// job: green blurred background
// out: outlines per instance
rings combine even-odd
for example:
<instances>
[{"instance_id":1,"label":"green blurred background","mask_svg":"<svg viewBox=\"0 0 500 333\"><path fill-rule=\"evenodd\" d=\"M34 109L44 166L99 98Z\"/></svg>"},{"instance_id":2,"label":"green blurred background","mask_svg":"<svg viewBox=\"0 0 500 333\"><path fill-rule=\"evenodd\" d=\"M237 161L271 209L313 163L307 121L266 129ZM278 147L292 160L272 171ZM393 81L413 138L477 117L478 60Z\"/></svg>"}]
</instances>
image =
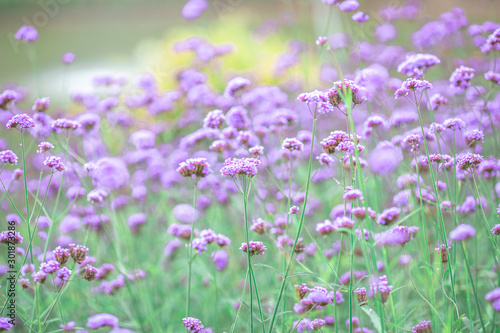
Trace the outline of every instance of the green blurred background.
<instances>
[{"instance_id":1,"label":"green blurred background","mask_svg":"<svg viewBox=\"0 0 500 333\"><path fill-rule=\"evenodd\" d=\"M254 52L260 52L260 44L264 41L252 39L251 31L267 20L283 22L292 17L296 24L290 25L283 24L278 31L284 38L275 38L265 46L274 53L283 52L290 37L297 37L313 41L318 35L341 31L341 26L330 25L327 32L325 24L328 15L340 15L333 7L329 14L320 0L285 0L281 1L247 0L208 0L211 7L196 21L185 21L179 13L186 0L0 0L0 86L12 82L34 88L33 72L24 47L13 41L13 35L20 26L28 24L35 26L41 34L38 42L34 44L41 73L42 93L51 96L67 92L68 87L88 84L93 75L111 72L132 75L142 72L151 72L158 76L170 77L172 65L178 65L178 60L172 58L170 47L172 42L194 35L203 35L219 43L225 41L231 42L238 46L237 57L251 59ZM437 1L423 0L423 13L419 19L424 22L455 6L464 7L471 22L489 20L498 21L500 1L441 0ZM382 6L402 4L401 0L369 1L360 0L361 10L369 13L373 19L377 16L376 9ZM66 52L74 52L78 58L71 68L71 74L63 82L63 68L59 58ZM243 71L259 64L248 60L242 69L241 64L233 63L229 70Z\"/></svg>"}]
</instances>

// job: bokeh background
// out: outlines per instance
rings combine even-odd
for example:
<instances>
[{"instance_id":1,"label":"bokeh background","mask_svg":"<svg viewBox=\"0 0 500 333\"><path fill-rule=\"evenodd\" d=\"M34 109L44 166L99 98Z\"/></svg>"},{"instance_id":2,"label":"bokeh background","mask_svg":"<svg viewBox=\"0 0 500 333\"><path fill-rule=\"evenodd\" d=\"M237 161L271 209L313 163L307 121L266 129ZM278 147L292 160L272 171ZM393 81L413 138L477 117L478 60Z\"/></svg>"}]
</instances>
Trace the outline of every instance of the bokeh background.
<instances>
[{"instance_id":1,"label":"bokeh background","mask_svg":"<svg viewBox=\"0 0 500 333\"><path fill-rule=\"evenodd\" d=\"M279 55L287 50L287 42L292 38L314 41L318 35L344 31L339 21L334 18L327 24L328 15L339 15L333 6L329 12L320 0L285 0L281 1L241 0L210 0L210 8L196 21L186 21L180 14L184 0L0 0L0 86L13 82L33 89L35 84L32 68L24 50L12 37L19 27L27 24L35 26L40 33L40 39L35 45L40 75L42 95L50 95L53 100L65 95L73 87L81 88L90 85L92 76L113 72L125 74L129 77L146 72L153 73L167 88L174 78L173 72L189 60L185 54L174 54L170 48L173 43L193 35L205 37L215 43L229 42L236 46L237 51L224 58L224 69L240 73L251 72L265 82L273 79L271 68ZM500 1L490 0L471 1L467 0L425 0L419 20L424 22L455 6L464 8L471 23L497 19L500 8ZM384 1L361 1L364 10L373 18L377 17L377 11L381 6L396 5L402 0ZM66 52L74 52L78 59L71 67L71 75L65 74L59 57ZM366 30L370 34L370 25Z\"/></svg>"}]
</instances>

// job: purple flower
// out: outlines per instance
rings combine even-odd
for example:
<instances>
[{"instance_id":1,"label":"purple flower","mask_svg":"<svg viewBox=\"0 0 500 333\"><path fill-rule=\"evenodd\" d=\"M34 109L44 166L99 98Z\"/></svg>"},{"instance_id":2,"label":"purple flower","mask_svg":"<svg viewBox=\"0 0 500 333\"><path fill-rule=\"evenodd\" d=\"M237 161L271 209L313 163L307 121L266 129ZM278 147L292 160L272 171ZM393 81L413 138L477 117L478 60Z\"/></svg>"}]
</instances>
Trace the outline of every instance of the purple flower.
<instances>
[{"instance_id":1,"label":"purple flower","mask_svg":"<svg viewBox=\"0 0 500 333\"><path fill-rule=\"evenodd\" d=\"M365 22L369 19L369 15L363 12L359 11L358 12L352 15L352 19L360 24L364 23Z\"/></svg>"},{"instance_id":2,"label":"purple flower","mask_svg":"<svg viewBox=\"0 0 500 333\"><path fill-rule=\"evenodd\" d=\"M71 270L66 267L63 267L56 271L55 275L60 279L63 281L66 281L70 276L72 272Z\"/></svg>"},{"instance_id":3,"label":"purple flower","mask_svg":"<svg viewBox=\"0 0 500 333\"><path fill-rule=\"evenodd\" d=\"M225 116L221 110L216 109L209 112L206 116L203 121L203 126L204 128L208 128L219 129L223 124L225 120Z\"/></svg>"},{"instance_id":4,"label":"purple flower","mask_svg":"<svg viewBox=\"0 0 500 333\"><path fill-rule=\"evenodd\" d=\"M262 254L262 256L267 249L266 246L264 246L262 242L258 241L249 241L250 253L251 256ZM239 249L246 253L247 251L247 243L242 243Z\"/></svg>"},{"instance_id":5,"label":"purple flower","mask_svg":"<svg viewBox=\"0 0 500 333\"><path fill-rule=\"evenodd\" d=\"M88 201L94 204L102 204L107 197L108 197L109 193L107 190L103 189L94 189L87 194L87 201Z\"/></svg>"},{"instance_id":6,"label":"purple flower","mask_svg":"<svg viewBox=\"0 0 500 333\"><path fill-rule=\"evenodd\" d=\"M210 165L208 163L206 158L192 158L180 163L178 169L177 167L177 171L184 177L190 177L195 176L199 178L205 177L209 174L210 170L209 169Z\"/></svg>"},{"instance_id":7,"label":"purple flower","mask_svg":"<svg viewBox=\"0 0 500 333\"><path fill-rule=\"evenodd\" d=\"M424 321L426 320L422 321L418 324L417 325L412 327L412 333L429 333L433 332L432 329L431 325L431 321Z\"/></svg>"},{"instance_id":8,"label":"purple flower","mask_svg":"<svg viewBox=\"0 0 500 333\"><path fill-rule=\"evenodd\" d=\"M452 240L457 241L463 241L471 238L475 236L476 232L475 228L472 226L468 224L460 224L454 229L450 232L449 236Z\"/></svg>"},{"instance_id":9,"label":"purple flower","mask_svg":"<svg viewBox=\"0 0 500 333\"><path fill-rule=\"evenodd\" d=\"M325 45L328 41L328 38L323 36L319 36L316 41L316 45L321 46Z\"/></svg>"},{"instance_id":10,"label":"purple flower","mask_svg":"<svg viewBox=\"0 0 500 333\"><path fill-rule=\"evenodd\" d=\"M295 138L285 138L283 141L282 145L282 149L287 149L291 151L295 151L294 150L301 152L299 151L303 151L304 147L304 144L300 141Z\"/></svg>"},{"instance_id":11,"label":"purple flower","mask_svg":"<svg viewBox=\"0 0 500 333\"><path fill-rule=\"evenodd\" d=\"M22 96L17 92L13 90L4 90L0 95L0 109L8 110L7 109L7 105L11 102L15 101L20 100Z\"/></svg>"},{"instance_id":12,"label":"purple flower","mask_svg":"<svg viewBox=\"0 0 500 333\"><path fill-rule=\"evenodd\" d=\"M396 99L402 97L406 96L409 92L410 90L413 91L421 91L434 88L433 87L431 83L430 83L426 80L419 80L414 78L410 78L406 80L402 84L401 88L397 89L394 95Z\"/></svg>"},{"instance_id":13,"label":"purple flower","mask_svg":"<svg viewBox=\"0 0 500 333\"><path fill-rule=\"evenodd\" d=\"M495 310L495 311L500 312L500 288L496 288L492 290L485 295L485 299L489 302L493 304L492 305Z\"/></svg>"},{"instance_id":14,"label":"purple flower","mask_svg":"<svg viewBox=\"0 0 500 333\"><path fill-rule=\"evenodd\" d=\"M51 274L55 272L59 269L60 265L60 264L58 261L54 260L49 260L49 261L41 263L40 266L40 270L44 272L44 273Z\"/></svg>"},{"instance_id":15,"label":"purple flower","mask_svg":"<svg viewBox=\"0 0 500 333\"><path fill-rule=\"evenodd\" d=\"M17 40L21 40L26 43L33 42L35 42L38 38L38 33L36 29L32 26L22 26L16 33L14 37L16 41Z\"/></svg>"},{"instance_id":16,"label":"purple flower","mask_svg":"<svg viewBox=\"0 0 500 333\"><path fill-rule=\"evenodd\" d=\"M496 224L491 230L492 233L496 235L500 235L500 224Z\"/></svg>"},{"instance_id":17,"label":"purple flower","mask_svg":"<svg viewBox=\"0 0 500 333\"><path fill-rule=\"evenodd\" d=\"M20 244L23 242L23 238L20 233L16 231L14 234L14 236L11 235L13 234L9 231L4 231L0 233L0 243L5 244L11 243L16 244Z\"/></svg>"},{"instance_id":18,"label":"purple flower","mask_svg":"<svg viewBox=\"0 0 500 333\"><path fill-rule=\"evenodd\" d=\"M470 87L470 81L474 76L475 70L472 68L466 67L462 65L460 67L456 68L450 77L449 81L451 86L456 87L463 89Z\"/></svg>"},{"instance_id":19,"label":"purple flower","mask_svg":"<svg viewBox=\"0 0 500 333\"><path fill-rule=\"evenodd\" d=\"M50 104L50 98L48 97L42 97L44 98L39 98L36 100L35 101L34 105L32 108L33 111L38 112L43 112L47 110Z\"/></svg>"},{"instance_id":20,"label":"purple flower","mask_svg":"<svg viewBox=\"0 0 500 333\"><path fill-rule=\"evenodd\" d=\"M328 91L327 96L330 102L334 107L338 107L342 103L350 99L353 104L359 104L363 103L366 99L366 89L358 85L353 81L345 79L342 81L338 81L334 82L333 87Z\"/></svg>"},{"instance_id":21,"label":"purple flower","mask_svg":"<svg viewBox=\"0 0 500 333\"><path fill-rule=\"evenodd\" d=\"M215 264L215 268L220 271L224 270L227 267L229 259L229 256L226 250L221 249L216 251L212 253L212 260Z\"/></svg>"},{"instance_id":22,"label":"purple flower","mask_svg":"<svg viewBox=\"0 0 500 333\"><path fill-rule=\"evenodd\" d=\"M380 43L385 43L394 39L397 35L397 31L396 27L392 24L387 22L385 22L376 27L374 33Z\"/></svg>"},{"instance_id":23,"label":"purple flower","mask_svg":"<svg viewBox=\"0 0 500 333\"><path fill-rule=\"evenodd\" d=\"M344 0L346 1L342 1L339 5L339 7L341 11L353 11L358 9L359 5L358 1L354 0Z\"/></svg>"},{"instance_id":24,"label":"purple flower","mask_svg":"<svg viewBox=\"0 0 500 333\"><path fill-rule=\"evenodd\" d=\"M464 133L464 136L468 145L472 147L473 147L478 143L484 143L484 134L481 130L475 129L474 129Z\"/></svg>"},{"instance_id":25,"label":"purple flower","mask_svg":"<svg viewBox=\"0 0 500 333\"><path fill-rule=\"evenodd\" d=\"M148 130L140 130L131 134L130 138L130 142L137 148L135 149L143 149L141 150L147 149L154 148L156 139L156 135L152 132Z\"/></svg>"},{"instance_id":26,"label":"purple flower","mask_svg":"<svg viewBox=\"0 0 500 333\"><path fill-rule=\"evenodd\" d=\"M193 333L204 333L204 327L202 323L199 319L191 317L187 317L182 319L183 324L188 332Z\"/></svg>"},{"instance_id":27,"label":"purple flower","mask_svg":"<svg viewBox=\"0 0 500 333\"><path fill-rule=\"evenodd\" d=\"M331 132L329 136L321 141L321 145L325 151L325 152L329 154L333 154L335 153L337 148L341 143L349 140L349 136L345 132L341 131L333 131L335 132Z\"/></svg>"},{"instance_id":28,"label":"purple flower","mask_svg":"<svg viewBox=\"0 0 500 333\"><path fill-rule=\"evenodd\" d=\"M343 195L343 199L347 201L354 201L357 199L359 199L361 201L363 201L363 197L362 193L360 189L354 189L351 187L346 187L346 188Z\"/></svg>"},{"instance_id":29,"label":"purple flower","mask_svg":"<svg viewBox=\"0 0 500 333\"><path fill-rule=\"evenodd\" d=\"M234 97L238 92L242 91L251 84L250 80L246 79L242 77L235 77L228 82L226 88L224 92L224 96L229 97Z\"/></svg>"},{"instance_id":30,"label":"purple flower","mask_svg":"<svg viewBox=\"0 0 500 333\"><path fill-rule=\"evenodd\" d=\"M75 130L81 127L80 123L76 121L67 119L65 118L59 118L52 122L51 127L51 129L57 133L58 133L62 130Z\"/></svg>"},{"instance_id":31,"label":"purple flower","mask_svg":"<svg viewBox=\"0 0 500 333\"><path fill-rule=\"evenodd\" d=\"M75 54L70 52L66 53L64 53L61 58L62 63L66 64L70 64L74 62L76 58Z\"/></svg>"},{"instance_id":32,"label":"purple flower","mask_svg":"<svg viewBox=\"0 0 500 333\"><path fill-rule=\"evenodd\" d=\"M231 159L225 159L224 165L219 172L223 175L233 177L237 175L241 175L250 177L254 177L258 172L258 167L261 163L260 159L250 158L245 158L237 159L235 158Z\"/></svg>"},{"instance_id":33,"label":"purple flower","mask_svg":"<svg viewBox=\"0 0 500 333\"><path fill-rule=\"evenodd\" d=\"M130 175L127 167L125 163L122 159L115 157L106 157L97 161L94 169L91 173L92 181L95 186L100 186L112 190L116 190L129 185Z\"/></svg>"},{"instance_id":34,"label":"purple flower","mask_svg":"<svg viewBox=\"0 0 500 333\"><path fill-rule=\"evenodd\" d=\"M231 240L226 236L222 234L218 233L216 238L215 241L220 247L227 246L228 246L231 244Z\"/></svg>"},{"instance_id":35,"label":"purple flower","mask_svg":"<svg viewBox=\"0 0 500 333\"><path fill-rule=\"evenodd\" d=\"M18 161L18 157L17 156L13 151L9 150L3 150L5 151L0 151L0 163L10 164L15 165L17 165Z\"/></svg>"},{"instance_id":36,"label":"purple flower","mask_svg":"<svg viewBox=\"0 0 500 333\"><path fill-rule=\"evenodd\" d=\"M250 125L250 120L248 117L248 113L246 109L241 106L233 106L227 113L225 117L227 125L231 127L233 127L238 130L243 130L249 127Z\"/></svg>"},{"instance_id":37,"label":"purple flower","mask_svg":"<svg viewBox=\"0 0 500 333\"><path fill-rule=\"evenodd\" d=\"M326 321L325 320L320 318L315 318L317 319L312 320L310 324L310 329L313 331L318 331L320 330L322 326L326 325Z\"/></svg>"},{"instance_id":38,"label":"purple flower","mask_svg":"<svg viewBox=\"0 0 500 333\"><path fill-rule=\"evenodd\" d=\"M448 100L446 98L439 94L435 94L430 97L430 104L431 108L433 111L437 111L439 107L439 106L448 104Z\"/></svg>"},{"instance_id":39,"label":"purple flower","mask_svg":"<svg viewBox=\"0 0 500 333\"><path fill-rule=\"evenodd\" d=\"M106 313L101 313L93 316L89 318L88 319L86 326L90 328L91 329L95 330L102 327L109 327L114 328L118 327L118 319L116 316Z\"/></svg>"},{"instance_id":40,"label":"purple flower","mask_svg":"<svg viewBox=\"0 0 500 333\"><path fill-rule=\"evenodd\" d=\"M134 213L127 218L127 223L130 228L133 232L138 232L140 227L147 221L147 216L143 213Z\"/></svg>"},{"instance_id":41,"label":"purple flower","mask_svg":"<svg viewBox=\"0 0 500 333\"><path fill-rule=\"evenodd\" d=\"M30 117L26 114L18 114L14 116L7 122L6 126L8 129L15 128L22 132L23 131L27 129L35 127L36 125L35 121Z\"/></svg>"},{"instance_id":42,"label":"purple flower","mask_svg":"<svg viewBox=\"0 0 500 333\"><path fill-rule=\"evenodd\" d=\"M382 245L399 245L403 246L414 238L415 234L419 231L419 227L410 226L412 227L402 226L397 226L392 229L384 232L379 233L374 235L375 243Z\"/></svg>"},{"instance_id":43,"label":"purple flower","mask_svg":"<svg viewBox=\"0 0 500 333\"><path fill-rule=\"evenodd\" d=\"M390 225L396 222L399 218L401 211L402 210L396 207L392 207L387 209L386 209L378 215L377 222L377 224L384 225Z\"/></svg>"},{"instance_id":44,"label":"purple flower","mask_svg":"<svg viewBox=\"0 0 500 333\"><path fill-rule=\"evenodd\" d=\"M69 249L63 248L59 246L53 251L54 257L55 258L57 262L59 262L60 265L64 265L66 263L70 256L70 252Z\"/></svg>"},{"instance_id":45,"label":"purple flower","mask_svg":"<svg viewBox=\"0 0 500 333\"><path fill-rule=\"evenodd\" d=\"M38 153L44 153L54 148L54 145L49 142L41 142L38 146L37 154Z\"/></svg>"},{"instance_id":46,"label":"purple flower","mask_svg":"<svg viewBox=\"0 0 500 333\"><path fill-rule=\"evenodd\" d=\"M500 73L496 73L492 71L488 71L488 72L484 74L484 78L488 81L490 81L499 84L500 82Z\"/></svg>"},{"instance_id":47,"label":"purple flower","mask_svg":"<svg viewBox=\"0 0 500 333\"><path fill-rule=\"evenodd\" d=\"M50 156L46 158L44 162L44 165L52 169L52 172L61 172L66 170L67 169L63 162L61 162L61 158L56 156Z\"/></svg>"},{"instance_id":48,"label":"purple flower","mask_svg":"<svg viewBox=\"0 0 500 333\"><path fill-rule=\"evenodd\" d=\"M192 20L197 18L198 17L207 9L209 4L206 0L188 0L182 9L181 13L184 18L188 20Z\"/></svg>"},{"instance_id":49,"label":"purple flower","mask_svg":"<svg viewBox=\"0 0 500 333\"><path fill-rule=\"evenodd\" d=\"M485 54L487 54L492 51L495 50L499 50L500 48L500 28L496 29L491 35L489 35L486 41L480 48L481 52Z\"/></svg>"},{"instance_id":50,"label":"purple flower","mask_svg":"<svg viewBox=\"0 0 500 333\"><path fill-rule=\"evenodd\" d=\"M14 327L14 325L10 323L14 322L12 321L14 320L8 317L0 317L0 332L3 331L9 331L10 329L10 328Z\"/></svg>"},{"instance_id":51,"label":"purple flower","mask_svg":"<svg viewBox=\"0 0 500 333\"><path fill-rule=\"evenodd\" d=\"M458 130L460 131L464 129L465 129L465 124L463 120L458 118L449 118L451 119L447 119L443 122L443 126L448 129L450 129L454 131Z\"/></svg>"},{"instance_id":52,"label":"purple flower","mask_svg":"<svg viewBox=\"0 0 500 333\"><path fill-rule=\"evenodd\" d=\"M483 162L483 158L480 154L467 153L457 158L457 167L462 170L469 170L476 169L479 164Z\"/></svg>"},{"instance_id":53,"label":"purple flower","mask_svg":"<svg viewBox=\"0 0 500 333\"><path fill-rule=\"evenodd\" d=\"M421 78L423 75L424 70L441 63L440 59L436 56L431 54L423 54L419 53L419 54L408 55L404 61L399 65L397 71L400 73L410 76L410 77Z\"/></svg>"}]
</instances>

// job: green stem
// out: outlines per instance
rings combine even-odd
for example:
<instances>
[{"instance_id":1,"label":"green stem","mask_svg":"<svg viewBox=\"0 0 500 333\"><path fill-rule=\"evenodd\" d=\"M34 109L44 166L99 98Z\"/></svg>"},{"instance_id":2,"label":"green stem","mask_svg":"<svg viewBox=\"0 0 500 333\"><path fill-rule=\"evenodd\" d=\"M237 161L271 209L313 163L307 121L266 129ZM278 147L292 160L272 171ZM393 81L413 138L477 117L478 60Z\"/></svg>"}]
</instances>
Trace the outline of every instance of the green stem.
<instances>
[{"instance_id":1,"label":"green stem","mask_svg":"<svg viewBox=\"0 0 500 333\"><path fill-rule=\"evenodd\" d=\"M295 250L303 225L309 190L311 173L312 167L312 163L314 143L314 138L317 120L314 116L313 120L311 142L309 161L308 171L305 192L304 203L302 208L301 215L297 232L292 248L289 262L285 271L278 296L276 304L274 308L273 314L271 318L271 323L268 332L271 333L273 328L277 312L281 298L283 294L284 289L288 276L289 270L291 266L292 261L294 258L294 254Z\"/></svg>"},{"instance_id":2,"label":"green stem","mask_svg":"<svg viewBox=\"0 0 500 333\"><path fill-rule=\"evenodd\" d=\"M194 193L193 198L193 211L194 209L193 218L191 232L188 253L188 281L186 301L186 317L189 317L190 311L190 300L191 286L192 264L193 259L192 256L192 244L194 233L195 217L194 219L195 214L197 194L198 194L197 182L195 181Z\"/></svg>"}]
</instances>

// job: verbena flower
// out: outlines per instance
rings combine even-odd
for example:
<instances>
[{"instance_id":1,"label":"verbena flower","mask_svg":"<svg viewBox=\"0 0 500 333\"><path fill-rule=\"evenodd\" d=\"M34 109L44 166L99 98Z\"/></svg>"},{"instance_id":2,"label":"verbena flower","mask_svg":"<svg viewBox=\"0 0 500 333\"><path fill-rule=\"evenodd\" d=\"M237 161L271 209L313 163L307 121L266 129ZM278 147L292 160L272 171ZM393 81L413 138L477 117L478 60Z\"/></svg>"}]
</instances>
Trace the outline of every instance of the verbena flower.
<instances>
[{"instance_id":1,"label":"verbena flower","mask_svg":"<svg viewBox=\"0 0 500 333\"><path fill-rule=\"evenodd\" d=\"M199 178L205 177L209 174L210 170L209 171L210 166L208 163L206 158L192 158L180 163L177 171L184 177L190 177L195 176Z\"/></svg>"},{"instance_id":2,"label":"verbena flower","mask_svg":"<svg viewBox=\"0 0 500 333\"><path fill-rule=\"evenodd\" d=\"M70 52L66 52L68 53L64 53L61 57L61 62L65 64L70 64L74 62L76 58L75 54Z\"/></svg>"},{"instance_id":3,"label":"verbena flower","mask_svg":"<svg viewBox=\"0 0 500 333\"><path fill-rule=\"evenodd\" d=\"M447 119L443 122L443 126L448 129L450 129L454 131L460 131L464 129L465 129L465 124L463 120L458 118L449 118L451 119Z\"/></svg>"},{"instance_id":4,"label":"verbena flower","mask_svg":"<svg viewBox=\"0 0 500 333\"><path fill-rule=\"evenodd\" d=\"M36 100L35 101L34 105L32 108L33 111L38 112L45 112L48 108L50 104L50 98L48 97L42 97L44 98L39 98Z\"/></svg>"},{"instance_id":5,"label":"verbena flower","mask_svg":"<svg viewBox=\"0 0 500 333\"><path fill-rule=\"evenodd\" d=\"M61 172L66 170L67 169L63 162L61 162L61 158L56 156L48 156L44 161L44 165L52 169L52 172Z\"/></svg>"},{"instance_id":6,"label":"verbena flower","mask_svg":"<svg viewBox=\"0 0 500 333\"><path fill-rule=\"evenodd\" d=\"M433 88L432 84L426 80L420 80L413 78L409 78L403 82L401 88L397 89L394 95L396 99L408 95L409 91L422 91L426 90L431 89Z\"/></svg>"},{"instance_id":7,"label":"verbena flower","mask_svg":"<svg viewBox=\"0 0 500 333\"><path fill-rule=\"evenodd\" d=\"M295 151L294 150L301 152L299 151L303 151L304 147L304 144L300 141L295 138L285 138L283 141L282 145L282 149L287 149L291 151Z\"/></svg>"},{"instance_id":8,"label":"verbena flower","mask_svg":"<svg viewBox=\"0 0 500 333\"><path fill-rule=\"evenodd\" d=\"M262 254L262 256L267 249L266 246L264 246L262 242L258 241L250 241L249 244L250 249L249 251L251 256ZM248 248L247 247L247 243L242 243L239 249L246 253Z\"/></svg>"},{"instance_id":9,"label":"verbena flower","mask_svg":"<svg viewBox=\"0 0 500 333\"><path fill-rule=\"evenodd\" d=\"M35 127L36 125L35 121L30 117L26 114L18 114L14 116L7 122L6 127L9 129L14 128L22 132L28 129Z\"/></svg>"},{"instance_id":10,"label":"verbena flower","mask_svg":"<svg viewBox=\"0 0 500 333\"><path fill-rule=\"evenodd\" d=\"M417 325L412 327L412 333L432 333L433 331L431 325L431 321L424 321L426 320L422 321L418 324Z\"/></svg>"},{"instance_id":11,"label":"verbena flower","mask_svg":"<svg viewBox=\"0 0 500 333\"><path fill-rule=\"evenodd\" d=\"M81 127L80 123L76 121L64 118L59 118L52 122L51 126L50 124L52 130L58 133L62 130L75 130Z\"/></svg>"},{"instance_id":12,"label":"verbena flower","mask_svg":"<svg viewBox=\"0 0 500 333\"><path fill-rule=\"evenodd\" d=\"M396 207L392 207L390 208L386 209L379 214L378 213L377 224L384 225L390 225L394 223L398 220L402 210Z\"/></svg>"},{"instance_id":13,"label":"verbena flower","mask_svg":"<svg viewBox=\"0 0 500 333\"><path fill-rule=\"evenodd\" d=\"M351 18L355 21L361 24L365 22L369 19L369 15L366 13L359 11L357 13L353 14Z\"/></svg>"},{"instance_id":14,"label":"verbena flower","mask_svg":"<svg viewBox=\"0 0 500 333\"><path fill-rule=\"evenodd\" d=\"M397 71L400 73L407 75L411 77L420 78L422 77L425 70L436 65L441 63L440 59L436 56L431 54L424 54L420 53L418 54L408 55L404 61L398 66Z\"/></svg>"},{"instance_id":15,"label":"verbena flower","mask_svg":"<svg viewBox=\"0 0 500 333\"><path fill-rule=\"evenodd\" d=\"M478 154L467 153L457 158L457 167L462 170L472 170L477 168L479 164L483 162L483 158L482 156Z\"/></svg>"},{"instance_id":16,"label":"verbena flower","mask_svg":"<svg viewBox=\"0 0 500 333\"><path fill-rule=\"evenodd\" d=\"M18 161L18 157L17 156L13 151L9 150L3 150L5 151L0 151L0 163L6 164L17 165Z\"/></svg>"},{"instance_id":17,"label":"verbena flower","mask_svg":"<svg viewBox=\"0 0 500 333\"><path fill-rule=\"evenodd\" d=\"M246 88L251 84L250 80L246 79L242 77L235 77L228 82L226 88L224 92L225 97L233 97L238 93L242 91Z\"/></svg>"},{"instance_id":18,"label":"verbena flower","mask_svg":"<svg viewBox=\"0 0 500 333\"><path fill-rule=\"evenodd\" d=\"M38 37L38 31L32 26L22 26L16 33L13 38L16 40L24 41L22 42L28 43L37 41Z\"/></svg>"},{"instance_id":19,"label":"verbena flower","mask_svg":"<svg viewBox=\"0 0 500 333\"><path fill-rule=\"evenodd\" d=\"M54 145L52 143L48 142L41 142L38 146L37 154L38 153L44 153L52 149L54 149Z\"/></svg>"},{"instance_id":20,"label":"verbena flower","mask_svg":"<svg viewBox=\"0 0 500 333\"><path fill-rule=\"evenodd\" d=\"M473 68L467 67L462 65L454 70L454 71L450 77L449 81L451 86L463 89L470 87L470 81L474 76L475 71Z\"/></svg>"},{"instance_id":21,"label":"verbena flower","mask_svg":"<svg viewBox=\"0 0 500 333\"><path fill-rule=\"evenodd\" d=\"M365 88L359 86L353 81L344 79L346 80L334 82L333 87L328 91L327 95L330 102L334 107L337 107L346 100L350 100L354 104L359 104L363 103L366 99L366 92Z\"/></svg>"},{"instance_id":22,"label":"verbena flower","mask_svg":"<svg viewBox=\"0 0 500 333\"><path fill-rule=\"evenodd\" d=\"M88 319L86 326L90 328L91 329L95 330L102 327L109 327L114 328L118 327L119 320L116 316L106 313L101 313L90 317Z\"/></svg>"},{"instance_id":23,"label":"verbena flower","mask_svg":"<svg viewBox=\"0 0 500 333\"><path fill-rule=\"evenodd\" d=\"M475 228L472 226L468 224L460 224L454 229L450 232L449 237L451 239L455 241L462 241L467 240L475 236L476 232Z\"/></svg>"},{"instance_id":24,"label":"verbena flower","mask_svg":"<svg viewBox=\"0 0 500 333\"><path fill-rule=\"evenodd\" d=\"M56 276L63 281L67 281L70 276L72 272L71 270L66 267L61 267L63 268L58 269L55 273Z\"/></svg>"},{"instance_id":25,"label":"verbena flower","mask_svg":"<svg viewBox=\"0 0 500 333\"><path fill-rule=\"evenodd\" d=\"M238 159L234 158L232 159L226 159L223 166L220 171L221 174L225 176L229 176L233 177L237 175L241 175L246 176L251 178L257 175L258 171L258 167L261 163L260 159L250 158L242 158Z\"/></svg>"}]
</instances>

